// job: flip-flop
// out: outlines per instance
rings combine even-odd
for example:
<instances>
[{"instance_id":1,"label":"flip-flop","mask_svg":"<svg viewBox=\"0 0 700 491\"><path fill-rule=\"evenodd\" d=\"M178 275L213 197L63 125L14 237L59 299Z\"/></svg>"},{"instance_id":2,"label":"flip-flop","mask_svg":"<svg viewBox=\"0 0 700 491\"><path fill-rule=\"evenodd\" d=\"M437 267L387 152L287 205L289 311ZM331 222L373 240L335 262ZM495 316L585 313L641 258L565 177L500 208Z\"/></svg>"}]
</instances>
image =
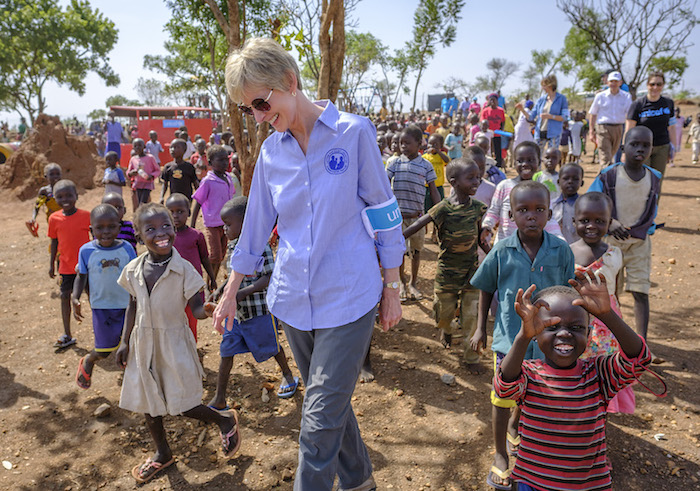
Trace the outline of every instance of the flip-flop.
<instances>
[{"instance_id":1,"label":"flip-flop","mask_svg":"<svg viewBox=\"0 0 700 491\"><path fill-rule=\"evenodd\" d=\"M278 398L287 399L293 397L297 390L299 383L299 377L293 377L294 383L290 384L282 385L278 388L277 394Z\"/></svg>"},{"instance_id":2,"label":"flip-flop","mask_svg":"<svg viewBox=\"0 0 700 491\"><path fill-rule=\"evenodd\" d=\"M61 349L66 348L77 343L76 339L72 337L68 337L68 336L64 334L53 344L54 348L56 348Z\"/></svg>"},{"instance_id":3,"label":"flip-flop","mask_svg":"<svg viewBox=\"0 0 700 491\"><path fill-rule=\"evenodd\" d=\"M142 484L152 480L157 474L170 466L175 462L175 458L171 458L171 460L165 463L161 463L154 461L150 458L148 458L145 463L136 466L132 469L131 473L137 483Z\"/></svg>"},{"instance_id":4,"label":"flip-flop","mask_svg":"<svg viewBox=\"0 0 700 491\"><path fill-rule=\"evenodd\" d=\"M37 222L32 223L28 222L25 222L26 225L29 231L34 237L38 237L38 230L39 226Z\"/></svg>"},{"instance_id":5,"label":"flip-flop","mask_svg":"<svg viewBox=\"0 0 700 491\"><path fill-rule=\"evenodd\" d=\"M493 482L493 477L494 475L498 477L502 480L509 479L511 474L511 470L507 468L504 472L500 469L498 469L494 464L491 468L487 477L487 484L492 487L499 490L506 491L510 491L512 488L512 482L507 485Z\"/></svg>"},{"instance_id":6,"label":"flip-flop","mask_svg":"<svg viewBox=\"0 0 700 491\"><path fill-rule=\"evenodd\" d=\"M508 455L513 456L517 456L518 454L519 447L521 443L521 439L520 435L513 437L508 431L506 434L507 441L506 442Z\"/></svg>"},{"instance_id":7,"label":"flip-flop","mask_svg":"<svg viewBox=\"0 0 700 491\"><path fill-rule=\"evenodd\" d=\"M84 366L84 361L87 356L86 355L80 359L78 369L76 373L75 380L77 385L82 389L89 389L91 385L91 376L85 371ZM86 380L86 383L80 383L80 375L82 375L83 379Z\"/></svg>"},{"instance_id":8,"label":"flip-flop","mask_svg":"<svg viewBox=\"0 0 700 491\"><path fill-rule=\"evenodd\" d=\"M409 284L408 290L407 293L408 297L412 300L419 301L423 299L423 294L414 286Z\"/></svg>"},{"instance_id":9,"label":"flip-flop","mask_svg":"<svg viewBox=\"0 0 700 491\"><path fill-rule=\"evenodd\" d=\"M217 408L211 405L208 405L209 408L221 414L227 415L231 416L231 409L228 405L223 408Z\"/></svg>"},{"instance_id":10,"label":"flip-flop","mask_svg":"<svg viewBox=\"0 0 700 491\"><path fill-rule=\"evenodd\" d=\"M222 446L224 457L228 458L232 457L237 453L240 448L241 444L241 439L238 414L237 410L232 410L232 415L235 421L234 426L228 433L224 435L221 431L220 434L222 441ZM230 448L231 443L231 439L234 435L237 437L235 446L232 448Z\"/></svg>"}]
</instances>

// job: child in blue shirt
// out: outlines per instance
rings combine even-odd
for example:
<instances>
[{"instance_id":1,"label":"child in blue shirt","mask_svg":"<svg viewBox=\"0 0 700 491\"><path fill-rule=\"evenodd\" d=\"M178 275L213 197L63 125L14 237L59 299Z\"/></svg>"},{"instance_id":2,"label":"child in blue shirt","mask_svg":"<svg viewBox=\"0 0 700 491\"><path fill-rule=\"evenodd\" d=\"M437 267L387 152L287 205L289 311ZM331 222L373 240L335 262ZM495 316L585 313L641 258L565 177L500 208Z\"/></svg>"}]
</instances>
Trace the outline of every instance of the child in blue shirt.
<instances>
[{"instance_id":1,"label":"child in blue shirt","mask_svg":"<svg viewBox=\"0 0 700 491\"><path fill-rule=\"evenodd\" d=\"M471 340L472 349L479 351L486 347L486 322L489 308L495 292L498 291L498 312L495 320L492 346L496 367L509 351L520 328L520 319L514 310L515 295L519 288L525 289L534 284L540 289L556 285L568 285L568 280L574 277L574 257L567 243L544 230L545 226L551 217L549 191L543 184L529 180L521 182L514 187L509 196L511 207L509 214L517 227L517 232L497 242L472 277L471 284L480 291L477 329ZM498 398L493 391L490 397L493 405L492 416L496 453L487 480L488 484L498 489L508 489L510 485L510 475L508 455L516 453L519 442L518 428L519 410L515 409L511 417L510 410L516 406L513 401ZM534 342L528 347L526 358L543 358L542 353ZM506 436L511 448L506 448Z\"/></svg>"},{"instance_id":2,"label":"child in blue shirt","mask_svg":"<svg viewBox=\"0 0 700 491\"><path fill-rule=\"evenodd\" d=\"M91 385L91 378L94 366L97 360L104 358L117 349L120 343L126 308L129 303L129 293L116 283L122 270L137 255L130 243L117 239L120 229L120 216L116 208L108 204L100 204L91 211L90 218L90 226L94 239L81 247L79 251L78 272L71 298L74 316L77 321L82 322L80 297L84 289L89 285L90 301L95 341L95 348L80 360L75 380L80 389L88 389Z\"/></svg>"}]
</instances>

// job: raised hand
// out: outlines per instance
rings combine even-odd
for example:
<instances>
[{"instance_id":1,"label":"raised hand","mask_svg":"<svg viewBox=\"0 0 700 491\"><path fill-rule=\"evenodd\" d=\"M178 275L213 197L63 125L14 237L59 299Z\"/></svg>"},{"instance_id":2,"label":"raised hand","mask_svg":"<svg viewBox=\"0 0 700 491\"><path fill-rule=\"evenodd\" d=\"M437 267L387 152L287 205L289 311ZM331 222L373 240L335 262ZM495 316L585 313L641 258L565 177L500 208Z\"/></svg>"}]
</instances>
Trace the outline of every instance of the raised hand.
<instances>
[{"instance_id":1,"label":"raised hand","mask_svg":"<svg viewBox=\"0 0 700 491\"><path fill-rule=\"evenodd\" d=\"M569 284L576 289L582 298L574 300L571 304L583 307L591 314L599 318L611 311L610 298L607 287L605 276L597 272L595 273L589 270L576 271L575 279L570 279Z\"/></svg>"},{"instance_id":2,"label":"raised hand","mask_svg":"<svg viewBox=\"0 0 700 491\"><path fill-rule=\"evenodd\" d=\"M532 295L536 287L533 283L524 293L522 289L518 290L514 306L516 311L522 320L522 326L521 331L523 335L529 339L533 338L543 331L547 327L558 324L561 320L557 315L544 321L538 314L541 308L549 309L549 304L545 301L541 299L537 301L533 304L531 301Z\"/></svg>"}]
</instances>

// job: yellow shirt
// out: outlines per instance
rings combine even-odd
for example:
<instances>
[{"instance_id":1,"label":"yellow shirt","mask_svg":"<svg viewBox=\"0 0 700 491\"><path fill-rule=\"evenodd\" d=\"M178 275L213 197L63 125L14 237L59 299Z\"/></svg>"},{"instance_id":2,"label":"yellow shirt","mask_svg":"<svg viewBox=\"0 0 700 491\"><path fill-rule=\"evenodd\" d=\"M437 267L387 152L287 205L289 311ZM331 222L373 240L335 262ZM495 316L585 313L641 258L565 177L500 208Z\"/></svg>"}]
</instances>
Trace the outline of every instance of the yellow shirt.
<instances>
[{"instance_id":1,"label":"yellow shirt","mask_svg":"<svg viewBox=\"0 0 700 491\"><path fill-rule=\"evenodd\" d=\"M446 164L450 161L445 162L438 153L434 154L427 152L422 155L424 159L431 163L435 171L437 178L434 182L436 187L440 187L444 185L444 171Z\"/></svg>"}]
</instances>

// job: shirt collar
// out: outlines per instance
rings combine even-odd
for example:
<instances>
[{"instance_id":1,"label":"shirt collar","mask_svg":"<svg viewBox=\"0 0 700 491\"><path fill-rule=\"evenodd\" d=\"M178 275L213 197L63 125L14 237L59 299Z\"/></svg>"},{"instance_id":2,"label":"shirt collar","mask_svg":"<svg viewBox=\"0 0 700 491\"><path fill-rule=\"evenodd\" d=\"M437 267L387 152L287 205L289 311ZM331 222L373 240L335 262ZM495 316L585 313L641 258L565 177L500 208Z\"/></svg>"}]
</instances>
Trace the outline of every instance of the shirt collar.
<instances>
[{"instance_id":1,"label":"shirt collar","mask_svg":"<svg viewBox=\"0 0 700 491\"><path fill-rule=\"evenodd\" d=\"M316 121L322 123L332 130L337 130L339 116L339 112L334 104L329 100L322 100L313 102L324 109ZM283 137L293 137L292 132L288 129L284 132Z\"/></svg>"},{"instance_id":2,"label":"shirt collar","mask_svg":"<svg viewBox=\"0 0 700 491\"><path fill-rule=\"evenodd\" d=\"M562 202L573 203L577 200L579 196L577 192L575 195L568 197L570 198L565 198L564 199L563 194L560 194L558 198L554 201L554 204L560 203Z\"/></svg>"}]
</instances>

